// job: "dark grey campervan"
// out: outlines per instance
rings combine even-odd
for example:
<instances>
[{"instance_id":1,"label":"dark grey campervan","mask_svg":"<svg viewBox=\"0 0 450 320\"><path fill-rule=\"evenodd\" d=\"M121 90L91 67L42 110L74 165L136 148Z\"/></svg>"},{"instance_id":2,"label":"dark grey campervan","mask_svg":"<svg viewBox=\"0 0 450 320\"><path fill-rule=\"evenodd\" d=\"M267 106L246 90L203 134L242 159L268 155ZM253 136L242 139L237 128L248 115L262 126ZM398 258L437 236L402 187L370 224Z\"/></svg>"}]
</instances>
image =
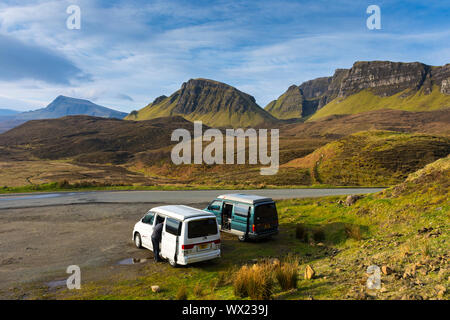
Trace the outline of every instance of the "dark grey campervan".
<instances>
[{"instance_id":1,"label":"dark grey campervan","mask_svg":"<svg viewBox=\"0 0 450 320\"><path fill-rule=\"evenodd\" d=\"M216 215L216 217L222 231L233 233L239 236L239 240L244 241L248 239L257 239L269 237L278 233L278 216L275 202L270 198L246 194L227 194L218 196L215 200L211 202L205 210Z\"/></svg>"}]
</instances>

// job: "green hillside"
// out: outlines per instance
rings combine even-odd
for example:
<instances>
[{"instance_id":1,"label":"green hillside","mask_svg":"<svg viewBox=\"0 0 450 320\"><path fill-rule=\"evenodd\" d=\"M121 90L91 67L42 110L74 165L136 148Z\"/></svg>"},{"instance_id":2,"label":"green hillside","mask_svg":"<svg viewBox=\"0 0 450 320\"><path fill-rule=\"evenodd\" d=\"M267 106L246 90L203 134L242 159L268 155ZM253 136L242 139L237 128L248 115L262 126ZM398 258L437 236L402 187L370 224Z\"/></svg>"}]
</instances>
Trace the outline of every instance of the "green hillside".
<instances>
[{"instance_id":1,"label":"green hillside","mask_svg":"<svg viewBox=\"0 0 450 320\"><path fill-rule=\"evenodd\" d=\"M283 167L309 168L314 182L335 185L378 185L383 186L396 184L405 179L407 175L442 157L447 156L450 152L450 138L431 135L404 133L385 131L367 131L354 134L328 144L316 150L307 156L290 161Z\"/></svg>"},{"instance_id":2,"label":"green hillside","mask_svg":"<svg viewBox=\"0 0 450 320\"><path fill-rule=\"evenodd\" d=\"M434 86L431 94L425 94L422 89L411 95L411 89L403 91L391 96L385 97L375 95L370 89L366 89L345 98L336 98L322 108L309 118L309 121L332 115L341 114L353 114L375 110L384 109L395 109L409 111L430 111L450 107L450 95L446 95L441 93L438 86Z\"/></svg>"},{"instance_id":3,"label":"green hillside","mask_svg":"<svg viewBox=\"0 0 450 320\"><path fill-rule=\"evenodd\" d=\"M287 91L276 100L269 103L264 109L275 117L279 119L284 119L303 118L303 107L304 99L300 89L295 86L291 86Z\"/></svg>"}]
</instances>

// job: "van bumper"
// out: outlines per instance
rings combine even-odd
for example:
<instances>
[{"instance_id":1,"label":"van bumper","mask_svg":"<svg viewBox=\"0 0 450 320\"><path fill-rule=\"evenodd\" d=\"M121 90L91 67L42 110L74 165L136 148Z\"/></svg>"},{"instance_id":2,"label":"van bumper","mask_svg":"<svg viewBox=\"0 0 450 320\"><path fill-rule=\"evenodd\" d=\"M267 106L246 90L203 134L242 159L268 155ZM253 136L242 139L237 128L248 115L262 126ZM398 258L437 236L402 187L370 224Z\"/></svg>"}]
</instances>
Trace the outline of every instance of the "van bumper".
<instances>
[{"instance_id":1,"label":"van bumper","mask_svg":"<svg viewBox=\"0 0 450 320\"><path fill-rule=\"evenodd\" d=\"M222 255L220 249L216 249L218 250L207 251L202 253L192 254L188 256L178 256L177 263L178 264L182 265L186 265L192 263L204 261L213 259L218 258Z\"/></svg>"},{"instance_id":2,"label":"van bumper","mask_svg":"<svg viewBox=\"0 0 450 320\"><path fill-rule=\"evenodd\" d=\"M276 235L279 233L278 230L270 230L272 231L263 232L255 234L256 233L250 233L248 234L248 238L252 240L264 239L274 235Z\"/></svg>"}]
</instances>

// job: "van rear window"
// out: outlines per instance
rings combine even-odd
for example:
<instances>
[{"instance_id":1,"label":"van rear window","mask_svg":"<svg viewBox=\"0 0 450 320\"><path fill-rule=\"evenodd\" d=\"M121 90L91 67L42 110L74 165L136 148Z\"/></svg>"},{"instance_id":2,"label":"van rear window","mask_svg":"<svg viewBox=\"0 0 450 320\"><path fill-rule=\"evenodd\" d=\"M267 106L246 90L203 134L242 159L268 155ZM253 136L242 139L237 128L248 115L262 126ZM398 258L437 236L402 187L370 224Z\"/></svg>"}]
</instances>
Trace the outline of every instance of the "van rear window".
<instances>
[{"instance_id":1,"label":"van rear window","mask_svg":"<svg viewBox=\"0 0 450 320\"><path fill-rule=\"evenodd\" d=\"M188 222L188 238L195 238L216 235L218 231L217 228L217 223L215 218L208 218L206 219L196 220Z\"/></svg>"},{"instance_id":2,"label":"van rear window","mask_svg":"<svg viewBox=\"0 0 450 320\"><path fill-rule=\"evenodd\" d=\"M259 223L271 223L278 220L278 217L276 208L275 203L267 203L269 204L265 204L257 205L255 208L255 214L256 222Z\"/></svg>"}]
</instances>

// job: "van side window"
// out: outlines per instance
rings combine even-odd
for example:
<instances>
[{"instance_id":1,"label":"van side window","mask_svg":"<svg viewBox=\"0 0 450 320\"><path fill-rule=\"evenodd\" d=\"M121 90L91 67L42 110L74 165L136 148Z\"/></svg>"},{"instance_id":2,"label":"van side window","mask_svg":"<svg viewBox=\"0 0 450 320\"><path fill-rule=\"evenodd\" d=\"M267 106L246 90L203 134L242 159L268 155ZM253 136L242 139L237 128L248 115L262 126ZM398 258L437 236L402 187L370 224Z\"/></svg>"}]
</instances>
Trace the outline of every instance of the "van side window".
<instances>
[{"instance_id":1,"label":"van side window","mask_svg":"<svg viewBox=\"0 0 450 320\"><path fill-rule=\"evenodd\" d=\"M143 223L149 224L153 224L154 217L154 213L152 212L148 212L150 213L147 213L145 217L142 220Z\"/></svg>"},{"instance_id":2,"label":"van side window","mask_svg":"<svg viewBox=\"0 0 450 320\"><path fill-rule=\"evenodd\" d=\"M234 214L240 216L247 217L249 213L250 206L248 205L240 204L236 204L234 207Z\"/></svg>"},{"instance_id":3,"label":"van side window","mask_svg":"<svg viewBox=\"0 0 450 320\"><path fill-rule=\"evenodd\" d=\"M220 211L221 209L222 201L216 201L218 200L214 201L208 206L208 210L215 211Z\"/></svg>"},{"instance_id":4,"label":"van side window","mask_svg":"<svg viewBox=\"0 0 450 320\"><path fill-rule=\"evenodd\" d=\"M166 221L165 231L171 234L178 236L181 234L181 222L175 219L171 218L167 218Z\"/></svg>"}]
</instances>

